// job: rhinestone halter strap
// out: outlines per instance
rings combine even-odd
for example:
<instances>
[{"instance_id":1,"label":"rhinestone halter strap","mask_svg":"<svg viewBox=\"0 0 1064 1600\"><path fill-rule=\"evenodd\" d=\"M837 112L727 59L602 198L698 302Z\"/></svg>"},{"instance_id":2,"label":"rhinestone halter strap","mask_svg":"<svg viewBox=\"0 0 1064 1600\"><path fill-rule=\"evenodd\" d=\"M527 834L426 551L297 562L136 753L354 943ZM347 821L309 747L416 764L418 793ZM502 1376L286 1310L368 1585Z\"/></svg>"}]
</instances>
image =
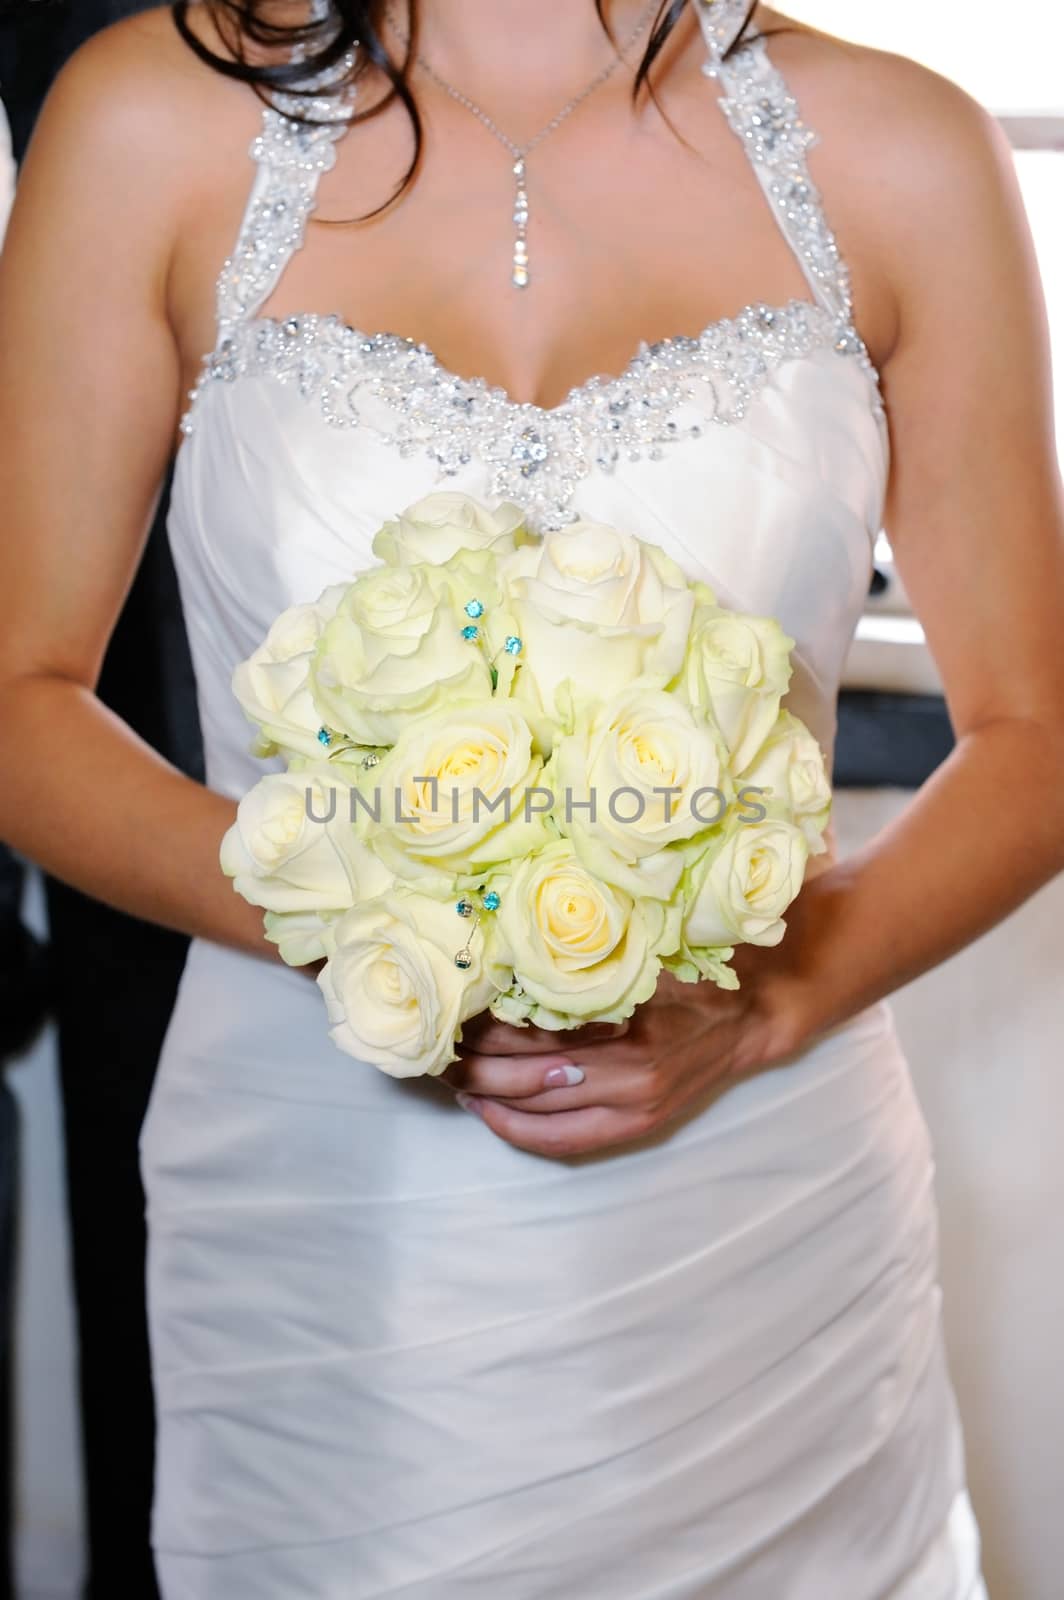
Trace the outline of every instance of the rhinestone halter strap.
<instances>
[{"instance_id":1,"label":"rhinestone halter strap","mask_svg":"<svg viewBox=\"0 0 1064 1600\"><path fill-rule=\"evenodd\" d=\"M316 192L321 174L336 163L336 142L345 134L356 95L351 81L357 58L351 50L330 69L305 79L302 95L273 94L273 104L263 110L261 130L249 148L256 166L255 177L233 253L223 264L216 288L216 311L219 334L222 340L257 311L279 280L290 259L304 243L307 221L316 203ZM328 13L328 0L313 0L312 21L321 22ZM298 61L306 53L298 47L292 58ZM332 86L347 84L347 88L338 94Z\"/></svg>"}]
</instances>

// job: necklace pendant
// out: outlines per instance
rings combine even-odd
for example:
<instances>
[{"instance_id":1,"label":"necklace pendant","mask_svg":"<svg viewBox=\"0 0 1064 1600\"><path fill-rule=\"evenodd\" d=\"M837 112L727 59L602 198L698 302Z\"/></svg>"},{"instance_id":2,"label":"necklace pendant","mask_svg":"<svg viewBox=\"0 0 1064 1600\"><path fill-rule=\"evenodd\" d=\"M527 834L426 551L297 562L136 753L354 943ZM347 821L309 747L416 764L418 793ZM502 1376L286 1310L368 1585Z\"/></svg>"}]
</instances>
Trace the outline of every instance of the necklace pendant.
<instances>
[{"instance_id":1,"label":"necklace pendant","mask_svg":"<svg viewBox=\"0 0 1064 1600\"><path fill-rule=\"evenodd\" d=\"M512 281L515 287L523 288L528 286L529 280L528 246L525 231L524 221L518 221L519 231L514 243L512 271ZM515 213L515 221L519 220ZM525 222L528 214L525 213Z\"/></svg>"},{"instance_id":2,"label":"necklace pendant","mask_svg":"<svg viewBox=\"0 0 1064 1600\"><path fill-rule=\"evenodd\" d=\"M512 272L512 282L515 287L524 288L529 285L529 274L527 240L527 229L529 210L527 189L525 185L525 161L519 157L513 164L513 173L517 184L513 212L513 221L517 230L517 235L514 245Z\"/></svg>"},{"instance_id":3,"label":"necklace pendant","mask_svg":"<svg viewBox=\"0 0 1064 1600\"><path fill-rule=\"evenodd\" d=\"M419 54L416 58L418 63L448 96L474 115L483 125L511 154L516 190L512 220L516 228L511 277L514 287L526 289L530 280L527 239L529 208L526 180L526 157L597 89L606 81L626 58L627 52L650 22L659 0L647 0L644 11L626 42L615 49L613 59L546 124L531 140L520 146L509 139L480 107L446 80ZM410 33L396 20L390 3L386 0L384 15L405 48L410 48ZM743 0L720 0L726 9L733 9ZM314 9L319 12L325 0L314 0ZM701 4L709 6L712 0L700 0Z\"/></svg>"}]
</instances>

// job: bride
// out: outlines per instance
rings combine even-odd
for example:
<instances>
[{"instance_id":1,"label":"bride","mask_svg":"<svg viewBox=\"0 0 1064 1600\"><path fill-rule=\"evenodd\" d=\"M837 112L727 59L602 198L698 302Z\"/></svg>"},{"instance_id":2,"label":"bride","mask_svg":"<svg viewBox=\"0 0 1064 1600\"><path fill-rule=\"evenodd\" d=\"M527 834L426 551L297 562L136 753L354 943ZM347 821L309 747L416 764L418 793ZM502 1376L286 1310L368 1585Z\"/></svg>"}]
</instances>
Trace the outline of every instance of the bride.
<instances>
[{"instance_id":1,"label":"bride","mask_svg":"<svg viewBox=\"0 0 1064 1600\"><path fill-rule=\"evenodd\" d=\"M849 45L737 0L537 0L288 3L206 0L118 23L79 52L52 93L25 168L0 278L1 447L8 526L0 576L1 827L17 847L89 894L194 936L140 1144L150 1223L149 1304L160 1437L152 1543L166 1600L969 1600L983 1593L958 1417L942 1349L931 1150L885 997L1004 917L1064 865L1064 519L1054 452L1043 305L1009 154L992 118L949 83L903 59ZM332 1045L312 972L284 966L218 868L219 842L261 768L229 679L281 610L368 564L373 530L403 506L445 522L448 490L521 502L544 533L581 515L653 540L740 610L777 617L798 645L790 703L831 755L838 681L884 524L946 683L957 747L896 824L854 858L819 857L776 950L742 950L739 992L666 984L627 1028L556 1037L482 1023L445 1079L395 1081ZM94 684L173 448L178 450L169 527L196 666L209 781L203 788L166 765L95 699Z\"/></svg>"}]
</instances>

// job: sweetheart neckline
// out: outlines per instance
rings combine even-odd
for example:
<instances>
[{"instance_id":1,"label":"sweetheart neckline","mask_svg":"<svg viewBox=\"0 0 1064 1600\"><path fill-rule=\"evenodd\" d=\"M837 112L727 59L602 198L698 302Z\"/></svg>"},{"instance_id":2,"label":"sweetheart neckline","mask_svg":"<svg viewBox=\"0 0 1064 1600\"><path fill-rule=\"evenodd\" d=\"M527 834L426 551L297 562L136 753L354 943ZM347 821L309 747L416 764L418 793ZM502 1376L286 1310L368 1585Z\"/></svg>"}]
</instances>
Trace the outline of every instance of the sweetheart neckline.
<instances>
[{"instance_id":1,"label":"sweetheart neckline","mask_svg":"<svg viewBox=\"0 0 1064 1600\"><path fill-rule=\"evenodd\" d=\"M384 346L399 346L419 354L438 377L458 389L492 398L510 412L549 421L578 406L588 395L632 382L645 359L666 350L695 348L733 330L739 337L744 324L754 316L785 319L800 311L819 320L827 331L838 330L837 349L860 356L859 365L866 374L876 406L882 404L882 379L854 324L840 319L814 299L795 296L782 303L749 302L733 315L713 319L695 335L675 334L652 341L642 340L618 373L597 372L571 387L560 401L550 406L516 399L503 385L490 383L484 376L463 376L447 366L428 344L392 330L367 331L346 320L340 313L292 312L285 315L256 315L244 320L245 327L281 330L309 323L329 329L344 339L366 346L367 350ZM225 342L224 336L218 347L204 358L204 366L216 358Z\"/></svg>"}]
</instances>

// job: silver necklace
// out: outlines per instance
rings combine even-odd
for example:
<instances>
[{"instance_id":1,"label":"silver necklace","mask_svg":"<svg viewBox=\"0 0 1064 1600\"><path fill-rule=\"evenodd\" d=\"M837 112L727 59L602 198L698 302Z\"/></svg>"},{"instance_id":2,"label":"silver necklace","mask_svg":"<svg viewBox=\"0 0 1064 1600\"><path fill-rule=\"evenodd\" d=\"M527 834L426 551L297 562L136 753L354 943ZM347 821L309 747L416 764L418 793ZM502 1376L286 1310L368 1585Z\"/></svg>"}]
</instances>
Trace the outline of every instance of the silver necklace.
<instances>
[{"instance_id":1,"label":"silver necklace","mask_svg":"<svg viewBox=\"0 0 1064 1600\"><path fill-rule=\"evenodd\" d=\"M471 112L508 151L513 159L512 170L516 185L512 218L516 231L510 282L517 288L526 288L530 280L528 244L529 200L527 182L527 159L531 152L595 91L607 81L622 63L627 53L649 23L660 1L650 0L632 32L605 68L575 96L527 143L519 145L509 138L477 104L443 78L421 54L416 55L417 63L452 99ZM404 46L409 45L409 36L397 21L389 4L385 9L385 16Z\"/></svg>"}]
</instances>

